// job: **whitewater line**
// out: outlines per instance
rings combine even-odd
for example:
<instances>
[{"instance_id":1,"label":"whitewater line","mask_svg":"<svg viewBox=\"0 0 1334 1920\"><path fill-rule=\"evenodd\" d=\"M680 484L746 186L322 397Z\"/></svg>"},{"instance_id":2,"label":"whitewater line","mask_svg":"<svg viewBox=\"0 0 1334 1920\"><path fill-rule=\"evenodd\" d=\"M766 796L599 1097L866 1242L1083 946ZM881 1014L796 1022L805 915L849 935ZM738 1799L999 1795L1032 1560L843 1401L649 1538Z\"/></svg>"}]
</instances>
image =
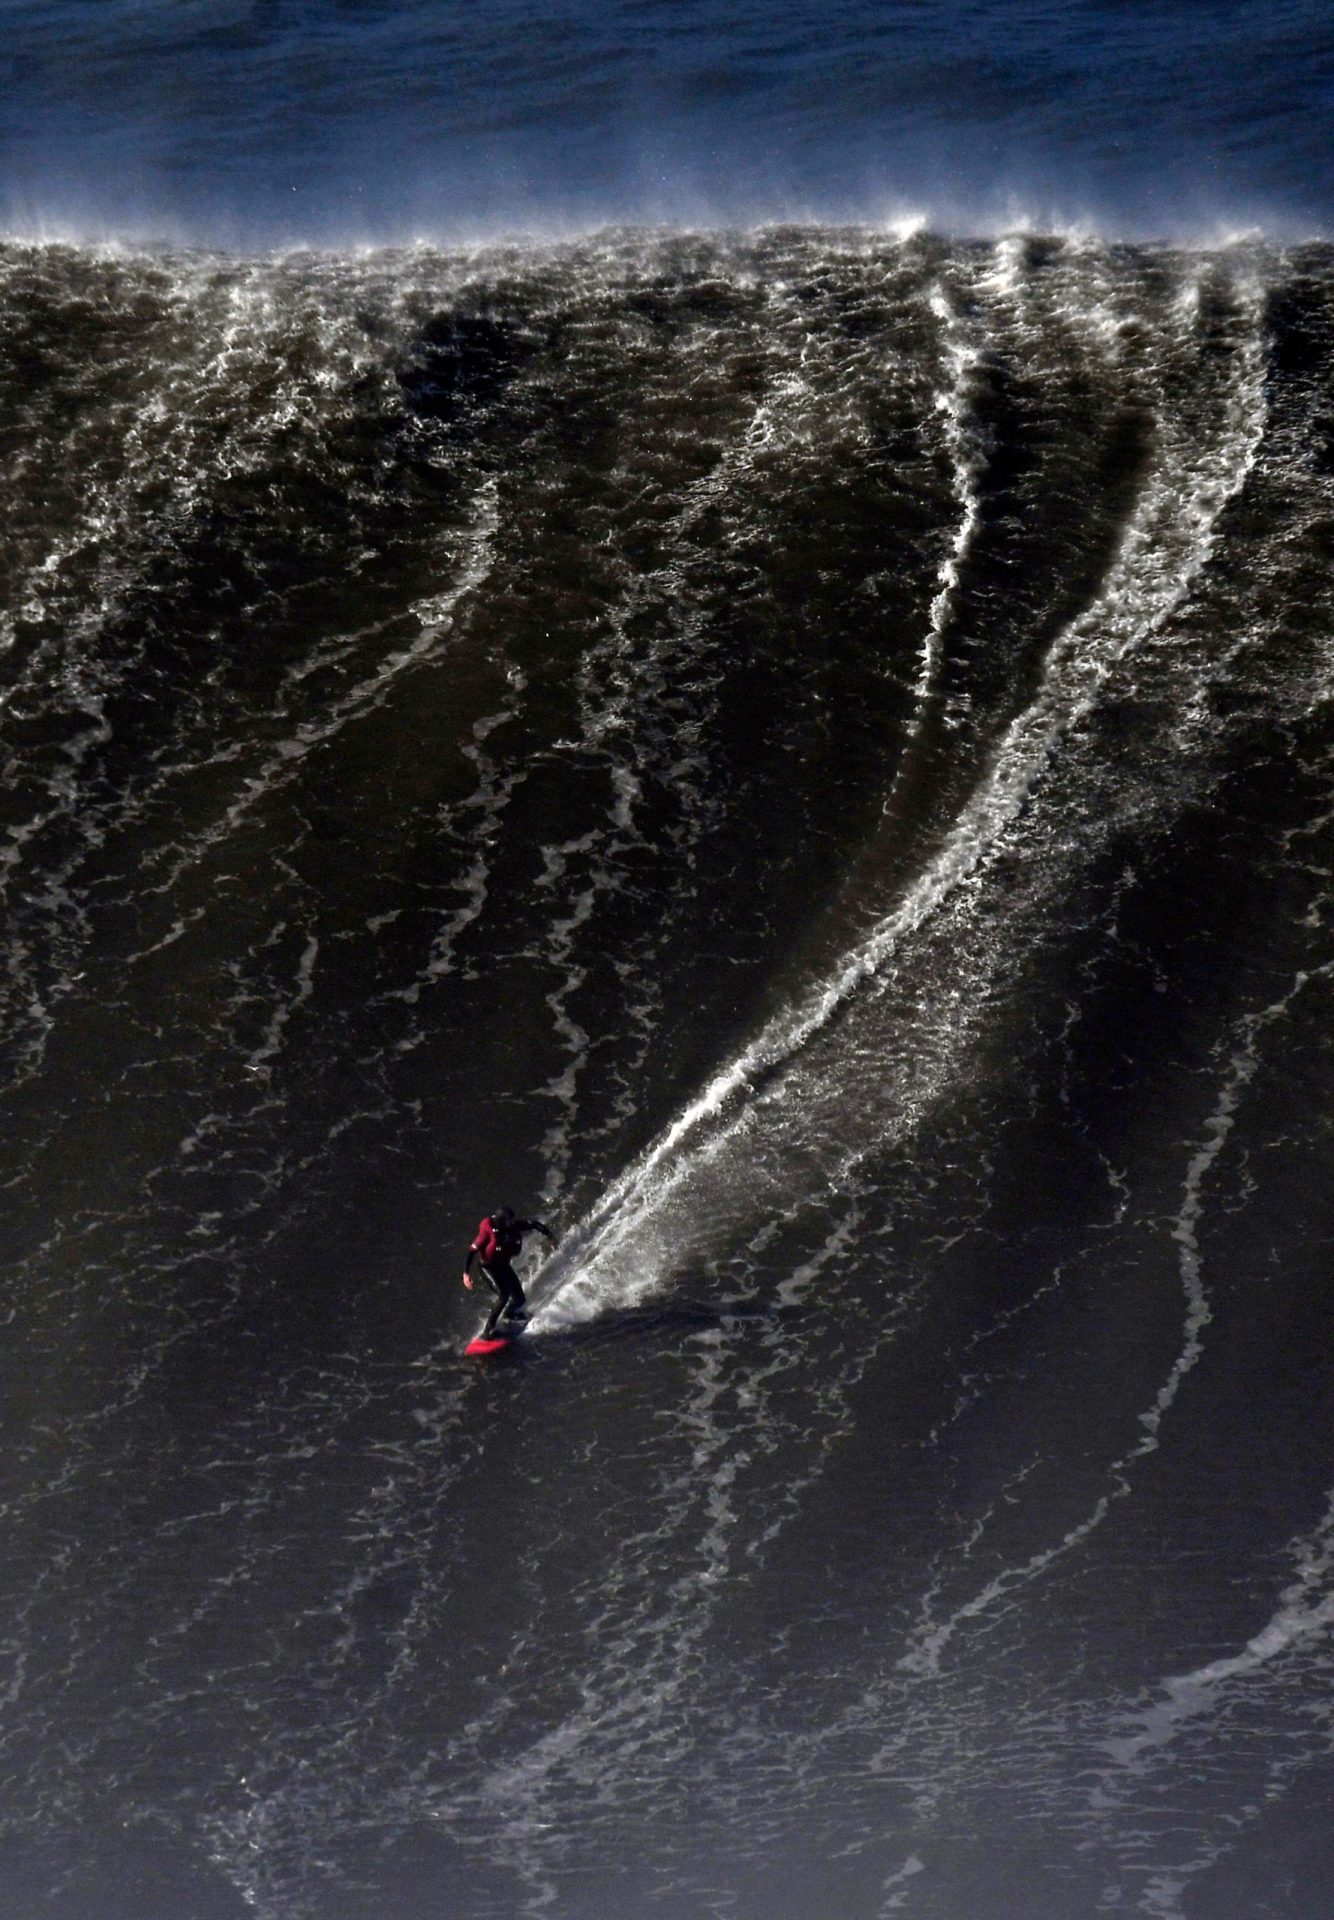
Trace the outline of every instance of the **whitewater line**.
<instances>
[{"instance_id":1,"label":"whitewater line","mask_svg":"<svg viewBox=\"0 0 1334 1920\"><path fill-rule=\"evenodd\" d=\"M408 609L422 625L417 637L382 660L373 672L337 700L323 720L301 722L290 737L278 742L258 773L245 779L243 794L226 810L220 822L183 850L163 880L143 890L147 893L164 895L215 845L227 839L259 802L284 785L310 753L336 737L349 724L360 720L384 704L402 673L430 660L455 627L460 603L485 582L494 563L495 537L499 527L498 484L493 478L480 488L470 530L471 548L458 579L438 594L416 602ZM364 631L382 631L389 621Z\"/></svg>"},{"instance_id":2,"label":"whitewater line","mask_svg":"<svg viewBox=\"0 0 1334 1920\"><path fill-rule=\"evenodd\" d=\"M1162 471L1144 490L1125 529L1102 592L1055 638L1034 697L1005 731L984 779L965 804L944 847L896 907L793 1014L778 1017L719 1072L570 1233L535 1321L581 1316L551 1311L569 1293L597 1296L587 1271L622 1244L636 1224L669 1197L692 1166L692 1154L678 1151L705 1126L723 1120L721 1131L695 1149L694 1157L715 1156L751 1115L749 1107L726 1118L758 1081L792 1058L936 911L978 873L1008 827L1020 816L1038 780L1071 728L1090 711L1111 671L1131 650L1161 630L1183 602L1213 551L1215 528L1225 506L1240 491L1256 460L1264 429L1263 336L1257 320L1229 423L1236 438L1199 465L1183 502ZM1170 524L1186 530L1189 546L1179 559L1168 551L1155 576L1144 577L1157 517L1174 506ZM1079 644L1101 633L1109 637L1080 657Z\"/></svg>"},{"instance_id":3,"label":"whitewater line","mask_svg":"<svg viewBox=\"0 0 1334 1920\"><path fill-rule=\"evenodd\" d=\"M564 918L553 922L545 952L549 964L565 969L559 984L547 998L557 1042L568 1057L564 1066L540 1091L560 1108L542 1141L543 1204L554 1208L565 1186L579 1109L579 1080L588 1062L589 1037L568 1012L567 1001L585 980L585 970L570 967L574 932L590 918L598 896L617 890L611 855L631 843L647 845L635 812L651 772L669 781L680 801L691 847L698 843L704 804L699 785L690 778L700 756L681 752L666 770L651 765L652 741L643 742L632 732L631 715L654 706L679 668L673 658L685 655L695 672L697 695L706 690L715 708L720 671L713 668L706 683L701 671L706 622L688 582L689 568L702 552L693 535L698 521L733 490L741 493L754 468L757 453L771 448L778 434L784 402L798 402L810 389L799 367L766 377L748 422L725 447L715 464L685 489L680 507L662 527L660 564L631 578L609 614L607 636L585 652L577 669L582 751L605 754L612 793L606 824L570 842L541 846L545 870L536 885L553 890L564 878L573 855L589 855L588 879ZM639 661L629 626L660 597L673 610L666 627ZM607 687L598 689L599 672L606 674Z\"/></svg>"},{"instance_id":4,"label":"whitewater line","mask_svg":"<svg viewBox=\"0 0 1334 1920\"><path fill-rule=\"evenodd\" d=\"M1114 1503L1131 1493L1130 1469L1158 1448L1163 1421L1178 1397L1183 1382L1204 1354L1203 1334L1213 1315L1204 1286L1197 1228L1203 1213L1205 1185L1234 1128L1237 1110L1260 1065L1260 1037L1266 1028L1283 1016L1311 978L1334 973L1334 961L1313 974L1300 972L1286 995L1242 1022L1241 1043L1229 1059L1229 1071L1214 1108L1203 1124L1204 1140L1192 1155L1185 1173L1182 1203L1171 1229L1186 1306L1182 1346L1149 1408L1137 1417L1143 1437L1105 1471L1110 1490L1100 1496L1086 1517L1056 1541L1020 1565L1004 1569L938 1627L917 1629L917 1643L897 1663L899 1670L926 1675L937 1673L942 1653L961 1626L987 1612L1015 1589L1028 1585L1097 1530Z\"/></svg>"},{"instance_id":5,"label":"whitewater line","mask_svg":"<svg viewBox=\"0 0 1334 1920\"><path fill-rule=\"evenodd\" d=\"M951 458L954 494L962 512L948 550L937 572L937 591L930 604L928 625L919 654L919 674L912 692L921 716L929 699L943 657L945 625L960 584L963 566L981 520L982 505L978 485L985 465L980 448L970 443L967 427L967 401L974 376L983 359L979 345L963 336L958 316L939 283L930 292L929 307L943 329L945 358L951 373L950 385L936 396L936 410L945 416L944 436Z\"/></svg>"},{"instance_id":6,"label":"whitewater line","mask_svg":"<svg viewBox=\"0 0 1334 1920\"><path fill-rule=\"evenodd\" d=\"M1106 1751L1116 1766L1142 1774L1141 1758L1172 1743L1185 1724L1212 1710L1214 1695L1234 1681L1245 1681L1282 1657L1319 1640L1334 1628L1334 1590L1329 1584L1334 1575L1334 1495L1327 1496L1325 1513L1311 1534L1291 1541L1288 1548L1296 1564L1295 1577L1280 1591L1274 1613L1238 1653L1222 1656L1188 1673L1171 1676L1160 1682L1164 1698L1135 1717L1144 1731L1105 1742Z\"/></svg>"}]
</instances>

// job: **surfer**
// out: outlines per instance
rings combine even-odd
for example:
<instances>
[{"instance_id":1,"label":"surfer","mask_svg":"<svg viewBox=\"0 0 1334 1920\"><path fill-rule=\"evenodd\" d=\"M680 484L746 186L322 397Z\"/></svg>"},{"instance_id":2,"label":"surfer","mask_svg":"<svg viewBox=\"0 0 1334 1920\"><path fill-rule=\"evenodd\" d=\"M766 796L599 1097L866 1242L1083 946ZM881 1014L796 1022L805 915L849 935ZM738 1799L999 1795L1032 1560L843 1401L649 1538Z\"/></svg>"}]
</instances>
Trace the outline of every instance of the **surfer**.
<instances>
[{"instance_id":1,"label":"surfer","mask_svg":"<svg viewBox=\"0 0 1334 1920\"><path fill-rule=\"evenodd\" d=\"M554 1248L557 1236L539 1219L520 1219L512 1208L503 1206L483 1219L465 1258L462 1284L471 1291L474 1285L472 1270L475 1258L496 1297L481 1338L490 1338L502 1316L508 1321L526 1321L525 1296L512 1262L521 1250L524 1236L532 1230L541 1233Z\"/></svg>"}]
</instances>

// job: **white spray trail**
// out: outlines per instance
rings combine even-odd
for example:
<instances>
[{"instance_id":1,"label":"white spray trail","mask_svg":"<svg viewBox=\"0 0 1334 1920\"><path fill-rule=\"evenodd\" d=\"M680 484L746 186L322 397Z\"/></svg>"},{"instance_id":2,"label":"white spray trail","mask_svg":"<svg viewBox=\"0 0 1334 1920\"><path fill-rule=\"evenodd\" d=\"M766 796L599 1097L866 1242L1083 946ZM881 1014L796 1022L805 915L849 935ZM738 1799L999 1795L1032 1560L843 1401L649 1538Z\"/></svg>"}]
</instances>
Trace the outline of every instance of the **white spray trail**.
<instances>
[{"instance_id":1,"label":"white spray trail","mask_svg":"<svg viewBox=\"0 0 1334 1920\"><path fill-rule=\"evenodd\" d=\"M708 1207L700 1200L675 1227L667 1212L678 1195L736 1144L743 1150L732 1185L762 1204L759 1144L765 1106L775 1106L774 1081L944 905L981 879L1005 832L1017 821L1065 736L1091 710L1118 663L1161 630L1179 608L1212 552L1219 515L1244 484L1256 457L1264 428L1263 345L1258 293L1251 291L1252 324L1217 442L1201 449L1187 430L1163 423L1161 457L1130 518L1099 595L1055 639L1031 702L1011 723L943 848L888 915L802 1003L774 1019L726 1065L578 1225L550 1272L544 1303L534 1319L548 1326L588 1318L612 1299L625 1305L652 1292L678 1267L688 1251L684 1241L708 1229ZM911 1109L901 1097L896 1115L881 1114L882 1137L905 1124ZM941 1061L928 1094L945 1086L958 1069L958 1059ZM820 1143L808 1135L802 1145L818 1164ZM847 1159L841 1154L822 1169L828 1180ZM790 1187L795 1171L785 1162L778 1172Z\"/></svg>"}]
</instances>

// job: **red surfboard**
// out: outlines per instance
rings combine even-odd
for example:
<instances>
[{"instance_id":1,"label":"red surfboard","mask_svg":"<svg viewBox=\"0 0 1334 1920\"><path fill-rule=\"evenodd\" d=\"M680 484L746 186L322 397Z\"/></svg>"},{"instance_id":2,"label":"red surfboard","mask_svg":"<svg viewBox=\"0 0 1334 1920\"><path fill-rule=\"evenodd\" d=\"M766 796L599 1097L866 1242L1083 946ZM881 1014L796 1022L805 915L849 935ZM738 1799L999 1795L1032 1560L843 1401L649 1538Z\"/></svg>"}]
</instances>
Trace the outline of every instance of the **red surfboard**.
<instances>
[{"instance_id":1,"label":"red surfboard","mask_svg":"<svg viewBox=\"0 0 1334 1920\"><path fill-rule=\"evenodd\" d=\"M487 1338L479 1336L471 1340L463 1350L467 1356L483 1356L493 1354L504 1350L512 1344L513 1335L498 1335Z\"/></svg>"}]
</instances>

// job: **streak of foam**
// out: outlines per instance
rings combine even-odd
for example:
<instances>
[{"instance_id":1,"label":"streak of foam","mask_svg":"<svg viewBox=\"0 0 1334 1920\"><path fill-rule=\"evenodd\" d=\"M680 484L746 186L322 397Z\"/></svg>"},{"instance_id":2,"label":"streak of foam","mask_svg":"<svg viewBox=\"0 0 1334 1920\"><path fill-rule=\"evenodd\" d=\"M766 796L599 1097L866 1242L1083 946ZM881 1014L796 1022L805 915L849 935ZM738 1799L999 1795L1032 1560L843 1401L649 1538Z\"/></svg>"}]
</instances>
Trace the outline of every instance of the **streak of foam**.
<instances>
[{"instance_id":1,"label":"streak of foam","mask_svg":"<svg viewBox=\"0 0 1334 1920\"><path fill-rule=\"evenodd\" d=\"M1099 1911L1123 1910L1121 1882L1130 1871L1142 1882L1139 1910L1160 1920L1184 1920L1184 1900L1193 1881L1216 1866L1288 1792L1297 1776L1327 1755L1334 1737L1334 1709L1329 1705L1334 1633L1334 1499L1331 1492L1318 1525L1289 1544L1294 1576L1280 1592L1270 1617L1241 1649L1160 1681L1156 1697L1125 1711L1096 1741L1103 1760L1086 1795L1095 1833L1109 1832L1123 1862L1117 1884L1107 1887ZM1197 1782L1236 1774L1238 1749L1248 1749L1256 1722L1274 1724L1275 1718L1288 1719L1293 1735L1283 1743L1268 1742L1258 1755L1262 1774L1254 1790L1223 1819L1191 1813L1180 1804L1183 1776ZM1154 1817L1162 1794L1169 1798Z\"/></svg>"},{"instance_id":2,"label":"streak of foam","mask_svg":"<svg viewBox=\"0 0 1334 1920\"><path fill-rule=\"evenodd\" d=\"M560 977L547 1001L566 1064L541 1090L559 1109L543 1140L545 1206L555 1206L565 1188L574 1141L586 1152L598 1138L613 1135L634 1107L632 1088L654 1038L658 960L672 929L666 924L622 966L636 1046L622 1070L622 1093L599 1132L580 1131L580 1083L589 1058L590 1036L569 1009L588 972L576 957L576 936L591 922L602 899L619 889L630 849L650 845L636 818L649 781L671 788L679 817L672 844L678 871L688 873L715 811L707 790L709 720L717 704L728 663L714 652L709 624L697 601L692 572L708 558L706 516L725 502L732 508L732 538L748 511L759 459L817 438L813 412L818 400L805 362L812 345L803 332L793 341L793 317L781 293L770 289L765 343L779 363L769 370L753 411L709 469L688 485L660 534L664 555L658 567L631 570L619 603L606 610L607 635L585 653L579 664L580 736L568 749L607 762L610 791L606 823L563 843L544 846L540 889L556 894L565 888L570 905L550 923L543 958ZM654 721L672 687L687 678L693 692L690 740ZM674 379L687 385L700 375L674 370ZM647 644L635 635L646 622L654 629Z\"/></svg>"},{"instance_id":3,"label":"streak of foam","mask_svg":"<svg viewBox=\"0 0 1334 1920\"><path fill-rule=\"evenodd\" d=\"M19 589L19 616L41 632L18 677L0 696L0 705L58 690L100 722L106 694L132 671L140 655L136 649L117 661L98 660L93 642L122 607L140 555L154 540L189 526L201 505L206 479L220 467L230 476L261 468L273 434L308 430L314 394L365 371L365 347L355 327L329 322L313 372L305 356L277 357L270 350L284 338L289 319L265 264L242 269L175 261L168 275L158 267L152 275L154 297L161 302L151 390L142 395L143 368L133 362L143 345L132 331L121 372L135 371L132 397L86 406L73 428L73 445L64 435L57 444L64 465L87 475L73 525L36 557ZM73 741L67 749L79 761L105 737L95 727L96 741ZM34 436L50 431L39 417L28 424ZM137 290L128 284L113 291L126 300ZM299 325L309 325L316 309L302 311ZM166 510L148 504L165 496L171 503ZM254 403L246 413L237 396ZM219 423L228 428L219 446Z\"/></svg>"},{"instance_id":4,"label":"streak of foam","mask_svg":"<svg viewBox=\"0 0 1334 1920\"><path fill-rule=\"evenodd\" d=\"M905 1907L911 1897L910 1881L927 1870L924 1862L915 1854L910 1854L902 1865L883 1879L881 1891L885 1898L883 1912L897 1911Z\"/></svg>"},{"instance_id":5,"label":"streak of foam","mask_svg":"<svg viewBox=\"0 0 1334 1920\"><path fill-rule=\"evenodd\" d=\"M408 643L383 657L372 672L336 700L320 718L301 722L288 738L278 743L258 772L245 778L242 793L211 828L185 849L181 849L165 875L145 891L168 893L186 871L199 863L215 845L226 842L256 806L265 801L295 776L305 758L384 704L407 672L434 661L458 627L460 607L483 583L491 570L499 521L497 482L488 479L479 488L462 565L451 585L418 605L419 633ZM382 629L371 628L357 638L369 638Z\"/></svg>"},{"instance_id":6,"label":"streak of foam","mask_svg":"<svg viewBox=\"0 0 1334 1920\"><path fill-rule=\"evenodd\" d=\"M1244 1021L1215 1105L1204 1124L1204 1138L1187 1165L1181 1207L1169 1231L1176 1245L1185 1309L1181 1346L1151 1405L1137 1417L1143 1435L1135 1446L1107 1467L1108 1488L1085 1517L1060 1538L1021 1564L1005 1569L941 1622L931 1619L932 1594L926 1595L910 1647L897 1664L903 1672L929 1676L939 1671L942 1656L960 1629L993 1613L1012 1593L1043 1577L1053 1565L1084 1543L1101 1525L1114 1503L1132 1493L1132 1468L1159 1447L1162 1424L1203 1353L1203 1336L1213 1314L1203 1282L1198 1230L1206 1205L1209 1179L1233 1129L1241 1100L1262 1064L1261 1036L1286 1013L1313 976L1302 972L1286 995ZM1334 972L1334 962L1318 974Z\"/></svg>"},{"instance_id":7,"label":"streak of foam","mask_svg":"<svg viewBox=\"0 0 1334 1920\"><path fill-rule=\"evenodd\" d=\"M31 811L8 829L0 854L0 897L24 884L22 921L39 923L41 938L10 937L4 957L20 1045L14 1078L31 1078L40 1068L55 1016L52 1005L70 991L89 932L86 903L75 881L118 823L141 817L154 775L138 767L108 792L102 767L113 736L107 710L143 667L145 623L125 618L132 597L157 556L188 546L212 479L257 473L271 454L275 436L320 444L321 399L340 384L351 388L379 351L348 315L310 301L290 303L267 261L241 266L201 258L119 262L110 256L85 263L109 318L104 352L92 366L57 361L60 378L21 393L19 456L5 477L20 499L54 493L68 508L68 523L49 533L44 512L36 535L17 529L8 559L18 574L5 632L11 643L21 622L27 642L0 702L26 717L40 712L60 746L16 757L4 776ZM62 274L59 252L38 247L6 251L7 276L19 262L59 299ZM25 871L55 834L65 837L57 862L34 882ZM208 764L223 764L241 754L235 743L212 747ZM68 473L80 476L76 495L64 485Z\"/></svg>"},{"instance_id":8,"label":"streak of foam","mask_svg":"<svg viewBox=\"0 0 1334 1920\"><path fill-rule=\"evenodd\" d=\"M1165 628L1213 553L1218 516L1244 485L1262 438L1265 415L1258 289L1250 288L1251 322L1218 442L1198 447L1191 433L1163 421L1161 462L1137 501L1097 599L1056 637L1031 702L1009 725L981 782L963 806L944 847L887 917L802 1004L776 1018L708 1084L568 1239L537 1320L548 1325L594 1315L609 1300L639 1299L657 1289L686 1259L706 1257L715 1233L740 1203L752 1217L799 1177L813 1188L837 1184L865 1150L906 1132L959 1073L983 1009L985 975L1000 955L981 955L982 978L959 982L934 1052L902 1064L900 1084L886 1088L884 1042L864 1056L868 1071L850 1099L858 1061L855 1039L840 1046L834 1028L866 988L884 991L890 965L947 907L956 912L976 904L989 865L1023 814L1067 734L1093 709L1121 661ZM803 1058L819 1039L828 1057ZM636 1274L628 1290L620 1273Z\"/></svg>"},{"instance_id":9,"label":"streak of foam","mask_svg":"<svg viewBox=\"0 0 1334 1920\"><path fill-rule=\"evenodd\" d=\"M357 1819L368 1781L392 1764L395 1730L406 1700L424 1684L420 1657L439 1632L438 1596L451 1557L467 1553L453 1520L450 1494L461 1477L474 1469L482 1442L463 1431L463 1390L432 1374L426 1386L415 1437L376 1449L382 1472L346 1517L330 1558L342 1571L323 1593L302 1611L295 1624L304 1635L316 1634L320 1644L306 1671L305 1686L342 1704L332 1721L282 1727L262 1752L255 1752L230 1806L212 1811L202 1823L213 1861L257 1912L318 1917L326 1896L314 1870L330 1833ZM336 1380L310 1411L322 1448L335 1446L348 1411L346 1388ZM405 1596L387 1633L368 1636L361 1620L378 1587L390 1579ZM280 1498L281 1480L265 1487L268 1499ZM273 1480L271 1455L264 1460L266 1482ZM376 1779L385 1804L391 1783Z\"/></svg>"},{"instance_id":10,"label":"streak of foam","mask_svg":"<svg viewBox=\"0 0 1334 1920\"><path fill-rule=\"evenodd\" d=\"M705 1667L709 1632L721 1605L734 1605L739 1587L760 1577L773 1546L850 1423L849 1401L871 1355L918 1308L917 1290L909 1289L886 1316L876 1336L858 1341L850 1365L812 1370L803 1344L784 1337L781 1328L761 1326L758 1348L728 1327L726 1297L720 1322L687 1343L689 1390L658 1416L671 1430L670 1466L652 1492L649 1520L617 1540L613 1561L598 1567L595 1587L579 1598L590 1654L572 1702L554 1725L484 1772L473 1794L433 1796L433 1817L461 1833L476 1825L479 1808L489 1832L499 1824L524 1864L534 1899L523 1911L542 1912L549 1834L572 1792L598 1813L602 1782L631 1777L672 1798L688 1790L699 1674ZM786 1304L795 1307L867 1226L854 1200L845 1231L835 1231L792 1271ZM785 1475L784 1494L756 1529L749 1491L768 1457L789 1453L796 1439L804 1466ZM738 1261L743 1273L772 1256L769 1245L789 1221L770 1221ZM806 1418L794 1433L789 1402L794 1374L800 1374ZM471 1730L482 1753L488 1751L488 1727L506 1712L502 1703ZM662 1567L662 1577L646 1577L646 1567Z\"/></svg>"},{"instance_id":11,"label":"streak of foam","mask_svg":"<svg viewBox=\"0 0 1334 1920\"><path fill-rule=\"evenodd\" d=\"M424 990L459 969L458 950L463 934L482 916L490 893L493 853L504 812L526 776L523 767L502 769L502 762L486 749L491 734L514 719L526 682L520 669L509 669L511 692L498 710L474 721L471 742L461 747L462 756L472 763L478 779L472 795L445 813L442 824L452 828L464 815L472 816L468 839L475 850L469 865L454 883L464 897L436 928L424 966L406 988L388 990L383 997L415 1005ZM426 1029L419 1028L397 1043L399 1053L411 1052L427 1040Z\"/></svg>"},{"instance_id":12,"label":"streak of foam","mask_svg":"<svg viewBox=\"0 0 1334 1920\"><path fill-rule=\"evenodd\" d=\"M246 1070L252 1073L267 1074L271 1068L269 1064L282 1049L284 1031L295 1013L312 994L315 968L319 952L319 937L313 934L307 940L300 959L293 993L281 1001L274 1011L261 1042L246 1061Z\"/></svg>"},{"instance_id":13,"label":"streak of foam","mask_svg":"<svg viewBox=\"0 0 1334 1920\"><path fill-rule=\"evenodd\" d=\"M1334 1632L1334 1495L1330 1493L1322 1520L1311 1534L1291 1542L1289 1550L1296 1567L1294 1579L1281 1592L1273 1615L1239 1652L1216 1659L1196 1669L1162 1681L1162 1697L1133 1717L1137 1729L1106 1740L1105 1749L1115 1768L1143 1775L1193 1722L1216 1718L1229 1695L1265 1678L1272 1667L1310 1653Z\"/></svg>"},{"instance_id":14,"label":"streak of foam","mask_svg":"<svg viewBox=\"0 0 1334 1920\"><path fill-rule=\"evenodd\" d=\"M937 591L931 603L927 631L922 644L918 678L914 693L920 708L926 704L940 670L946 628L981 517L981 502L978 485L983 465L982 451L970 422L970 403L974 381L983 357L978 340L967 333L945 290L937 285L930 294L930 309L943 329L945 357L950 376L949 385L937 395L936 406L944 420L959 516L950 545L937 575Z\"/></svg>"}]
</instances>

